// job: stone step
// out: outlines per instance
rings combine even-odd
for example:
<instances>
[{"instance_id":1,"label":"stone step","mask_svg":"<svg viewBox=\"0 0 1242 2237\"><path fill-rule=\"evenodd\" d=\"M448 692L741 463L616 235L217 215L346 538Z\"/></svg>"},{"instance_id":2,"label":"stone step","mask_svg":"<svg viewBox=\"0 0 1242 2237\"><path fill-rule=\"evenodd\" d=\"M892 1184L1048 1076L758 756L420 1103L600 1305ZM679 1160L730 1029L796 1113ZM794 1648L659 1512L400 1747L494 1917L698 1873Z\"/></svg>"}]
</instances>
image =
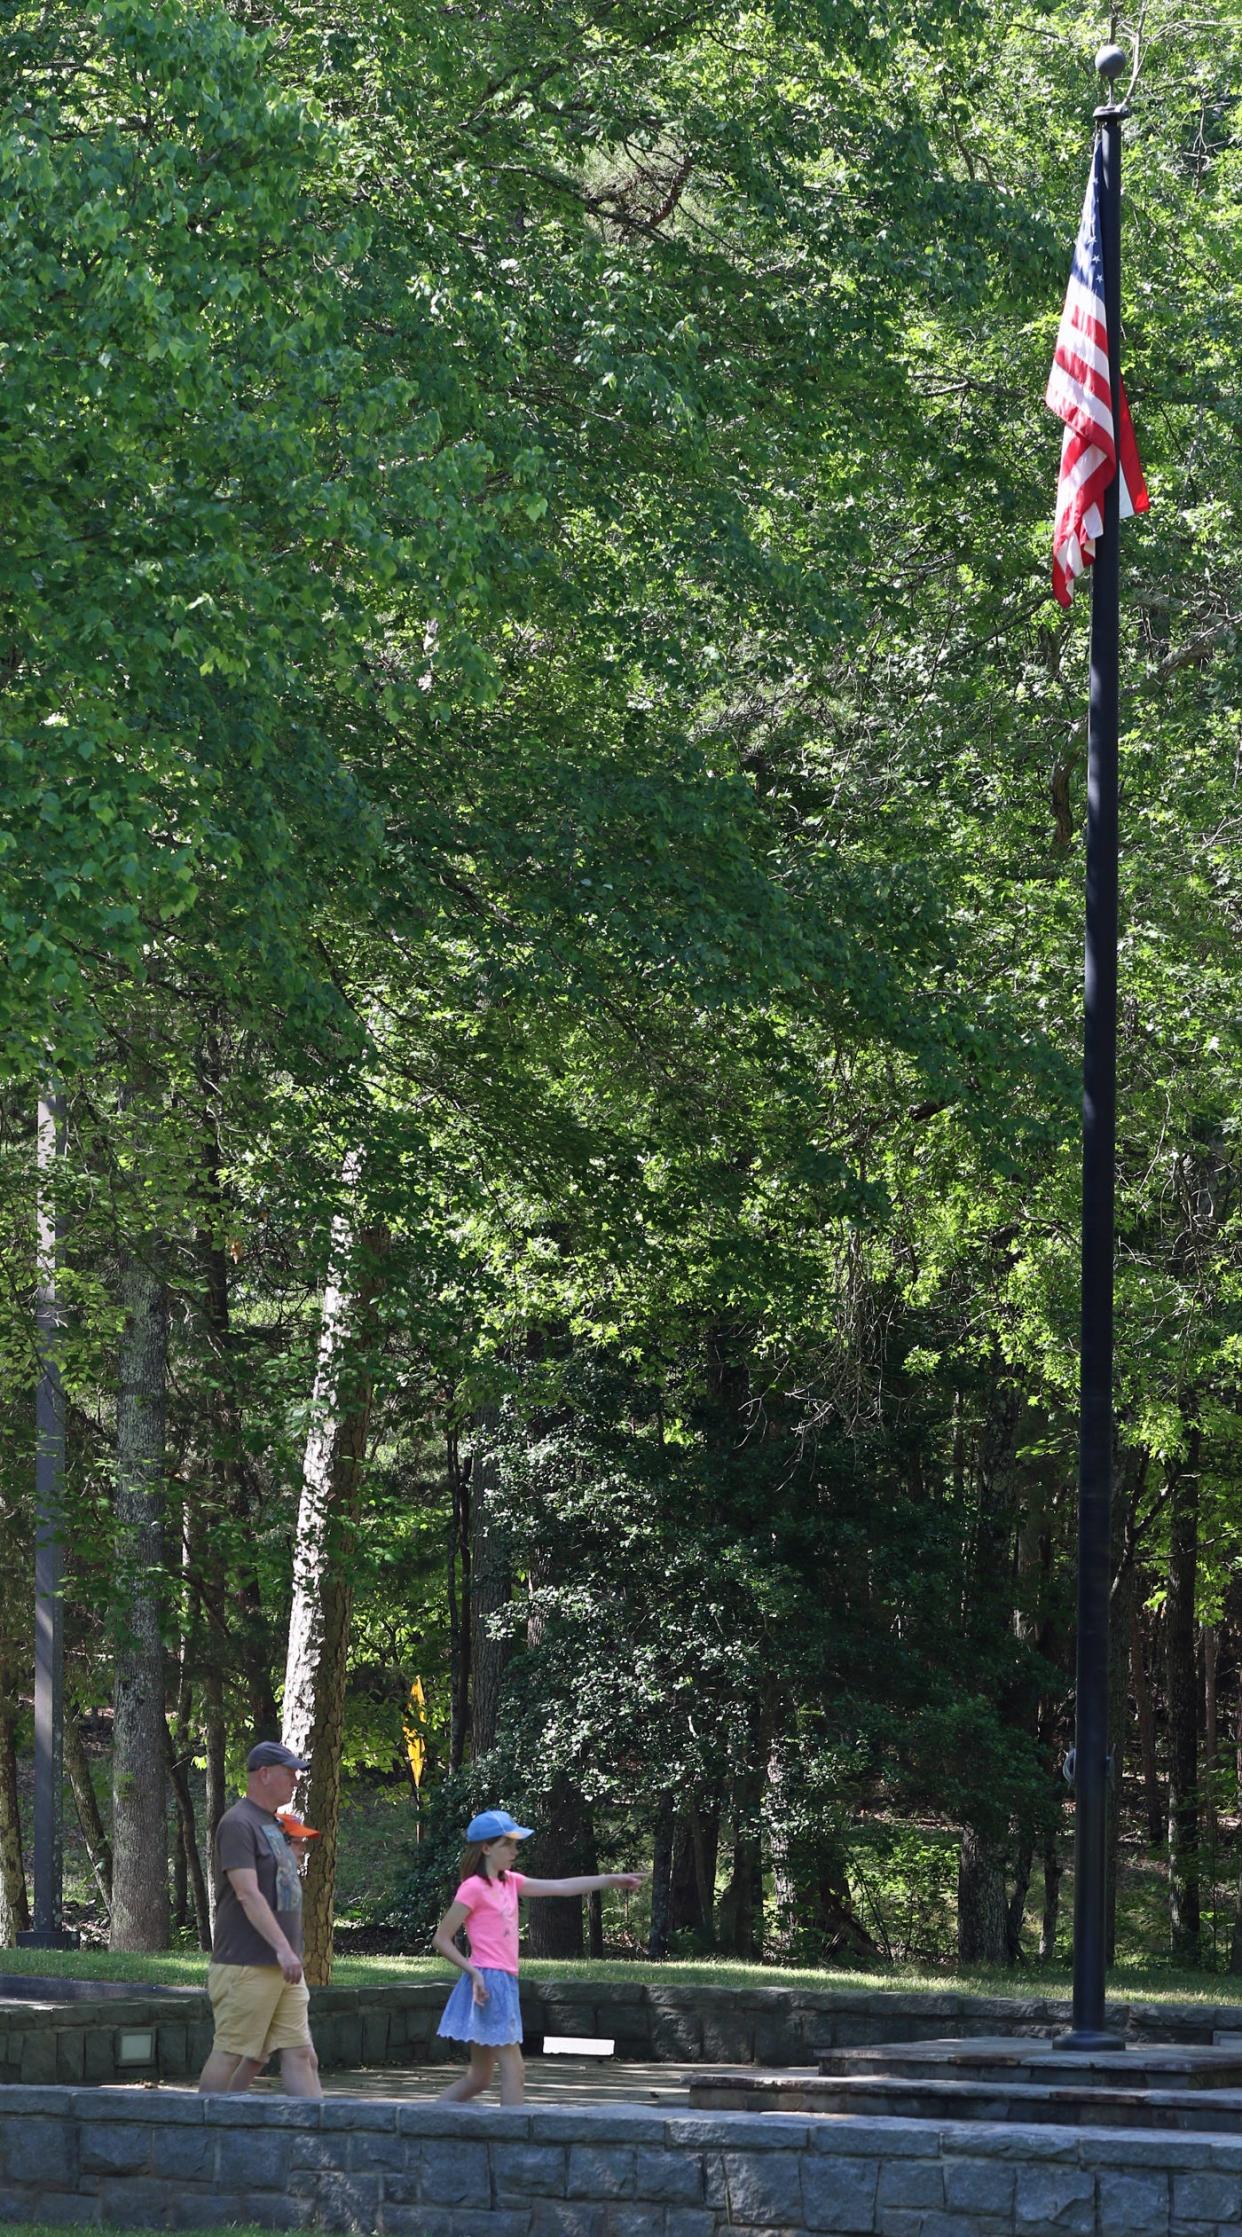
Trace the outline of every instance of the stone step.
<instances>
[{"instance_id":1,"label":"stone step","mask_svg":"<svg viewBox=\"0 0 1242 2237\"><path fill-rule=\"evenodd\" d=\"M920 2079L867 2075L820 2075L807 2071L695 2076L689 2090L691 2107L702 2110L799 2113L927 2120L1147 2129L1242 2135L1242 2089L1126 2089L1097 2084L1082 2087L993 2079L986 2084L967 2080Z\"/></svg>"},{"instance_id":2,"label":"stone step","mask_svg":"<svg viewBox=\"0 0 1242 2237\"><path fill-rule=\"evenodd\" d=\"M948 2039L918 2043L898 2043L825 2051L817 2057L820 2075L965 2082L996 2088L1019 2084L1047 2088L1187 2091L1242 2089L1242 2049L1227 2046L1147 2043L1128 2049L1084 2052L1067 2049L1054 2042L1011 2038Z\"/></svg>"}]
</instances>

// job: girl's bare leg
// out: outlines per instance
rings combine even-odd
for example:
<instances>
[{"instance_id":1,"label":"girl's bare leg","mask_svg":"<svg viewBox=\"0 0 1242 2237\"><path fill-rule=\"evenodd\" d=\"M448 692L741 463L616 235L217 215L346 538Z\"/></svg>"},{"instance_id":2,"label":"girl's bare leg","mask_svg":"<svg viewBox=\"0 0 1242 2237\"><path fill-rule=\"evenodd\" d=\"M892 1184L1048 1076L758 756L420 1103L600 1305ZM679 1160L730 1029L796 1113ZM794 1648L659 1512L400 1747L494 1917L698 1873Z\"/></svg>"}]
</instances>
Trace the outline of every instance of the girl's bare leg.
<instances>
[{"instance_id":1,"label":"girl's bare leg","mask_svg":"<svg viewBox=\"0 0 1242 2237\"><path fill-rule=\"evenodd\" d=\"M470 2046L470 2058L467 2071L441 2093L438 2102L462 2102L475 2098L490 2085L496 2057L496 2051L488 2046L475 2044Z\"/></svg>"},{"instance_id":2,"label":"girl's bare leg","mask_svg":"<svg viewBox=\"0 0 1242 2237\"><path fill-rule=\"evenodd\" d=\"M513 2044L499 2047L496 2054L500 2063L500 2098L502 2105L514 2105L524 2102L524 2066L520 2046Z\"/></svg>"}]
</instances>

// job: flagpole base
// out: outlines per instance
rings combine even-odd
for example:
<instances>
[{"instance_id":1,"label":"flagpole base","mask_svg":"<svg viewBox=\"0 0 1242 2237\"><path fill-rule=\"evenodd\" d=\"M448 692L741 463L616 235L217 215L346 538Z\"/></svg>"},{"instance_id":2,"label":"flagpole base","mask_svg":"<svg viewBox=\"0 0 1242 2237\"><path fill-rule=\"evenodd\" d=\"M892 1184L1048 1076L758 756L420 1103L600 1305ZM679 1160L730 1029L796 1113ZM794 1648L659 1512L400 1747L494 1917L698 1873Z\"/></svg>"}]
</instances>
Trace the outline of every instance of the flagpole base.
<instances>
[{"instance_id":1,"label":"flagpole base","mask_svg":"<svg viewBox=\"0 0 1242 2237\"><path fill-rule=\"evenodd\" d=\"M1124 2036L1117 2032L1084 2028L1071 2030L1052 2038L1052 2047L1057 2050L1084 2053L1123 2051L1127 2048Z\"/></svg>"}]
</instances>

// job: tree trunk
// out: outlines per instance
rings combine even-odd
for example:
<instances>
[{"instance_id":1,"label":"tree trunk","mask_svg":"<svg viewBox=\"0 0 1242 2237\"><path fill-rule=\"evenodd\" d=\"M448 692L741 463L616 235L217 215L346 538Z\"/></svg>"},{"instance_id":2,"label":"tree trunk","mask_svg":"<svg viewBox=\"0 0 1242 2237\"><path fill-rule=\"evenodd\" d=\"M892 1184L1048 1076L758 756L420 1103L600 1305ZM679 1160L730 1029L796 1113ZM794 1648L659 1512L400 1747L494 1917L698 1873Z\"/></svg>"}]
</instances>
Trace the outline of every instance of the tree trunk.
<instances>
[{"instance_id":1,"label":"tree trunk","mask_svg":"<svg viewBox=\"0 0 1242 2237\"><path fill-rule=\"evenodd\" d=\"M1063 1868L1061 1863L1056 1830L1053 1826L1045 1833L1043 1863L1043 1881L1044 1887L1039 1948L1040 1963L1052 1964L1056 1958L1060 1893Z\"/></svg>"},{"instance_id":2,"label":"tree trunk","mask_svg":"<svg viewBox=\"0 0 1242 2237\"><path fill-rule=\"evenodd\" d=\"M353 1586L351 1568L354 1536L362 1499L375 1370L375 1310L388 1234L378 1227L365 1231L355 1254L346 1215L339 1214L333 1224L332 1263L325 1297L295 1545L283 1722L284 1742L312 1761L305 1782L305 1808L321 1837L311 1844L304 1883L305 1973L311 1986L327 1984L332 1966L332 1926L347 1655ZM357 1181L359 1158L352 1152L342 1175L346 1201Z\"/></svg>"},{"instance_id":3,"label":"tree trunk","mask_svg":"<svg viewBox=\"0 0 1242 2237\"><path fill-rule=\"evenodd\" d=\"M1170 1939L1173 1956L1184 1965L1198 1964L1200 1936L1199 1813L1197 1762L1198 1717L1195 1607L1197 1571L1199 1431L1191 1429L1186 1464L1179 1468L1172 1484L1169 1509L1170 1541L1166 1610L1166 1638L1168 1666L1169 1822Z\"/></svg>"},{"instance_id":4,"label":"tree trunk","mask_svg":"<svg viewBox=\"0 0 1242 2237\"><path fill-rule=\"evenodd\" d=\"M447 1572L450 1661L450 1723L449 1772L458 1772L464 1763L470 1730L471 1668L471 1473L461 1463L457 1437L450 1431L446 1441L448 1475L451 1497L451 1509Z\"/></svg>"},{"instance_id":5,"label":"tree trunk","mask_svg":"<svg viewBox=\"0 0 1242 2237\"><path fill-rule=\"evenodd\" d=\"M768 1946L764 1954L772 1963L790 1962L796 1955L800 1932L809 1925L805 1906L800 1900L797 1843L792 1824L793 1815L788 1747L783 1736L775 1737L769 1752L764 1810L772 1885L772 1923Z\"/></svg>"},{"instance_id":6,"label":"tree trunk","mask_svg":"<svg viewBox=\"0 0 1242 2237\"><path fill-rule=\"evenodd\" d=\"M209 1953L212 1946L210 1907L203 1867L197 1844L194 1807L186 1772L185 1760L176 1755L172 1737L165 1725L169 1776L176 1808L183 1865L192 1895L199 1948Z\"/></svg>"},{"instance_id":7,"label":"tree trunk","mask_svg":"<svg viewBox=\"0 0 1242 2237\"><path fill-rule=\"evenodd\" d=\"M200 1614L216 1635L206 1648L196 1641L200 1660L211 1652L244 1670L253 1738L275 1738L280 1728L272 1681L274 1642L249 1544L261 1498L249 1470L244 1438L230 1300L230 1264L221 1235L227 1209L220 1173L221 1158L214 1109L223 1060L209 1035L199 1067L204 1109L203 1188L213 1218L198 1234L205 1336L215 1372L211 1397L213 1505L228 1526L232 1551L227 1573L215 1547L211 1512L196 1505L190 1520L189 1568L201 1586Z\"/></svg>"},{"instance_id":8,"label":"tree trunk","mask_svg":"<svg viewBox=\"0 0 1242 2237\"><path fill-rule=\"evenodd\" d=\"M1108 1726L1111 1771L1106 1790L1105 1827L1106 1861L1106 1886L1105 1945L1107 1965L1113 1965L1116 1952L1116 1921L1123 1781L1129 1734L1129 1641L1131 1617L1137 1594L1137 1581L1133 1561L1120 1549L1120 1531L1114 1526L1114 1574L1109 1609Z\"/></svg>"},{"instance_id":9,"label":"tree trunk","mask_svg":"<svg viewBox=\"0 0 1242 2237\"><path fill-rule=\"evenodd\" d=\"M1014 1884L1008 1899L1006 1915L1006 1961L1012 1967L1023 1961L1022 1936L1025 1919L1026 1906L1034 1864L1034 1839L1026 1836L1021 1842L1016 1863Z\"/></svg>"},{"instance_id":10,"label":"tree trunk","mask_svg":"<svg viewBox=\"0 0 1242 2237\"><path fill-rule=\"evenodd\" d=\"M511 1586L507 1549L498 1512L498 1471L494 1444L499 1417L490 1410L477 1417L469 1478L470 1582L471 1755L477 1759L494 1747L498 1729L503 1675L509 1652L509 1640L493 1635L490 1621L511 1603Z\"/></svg>"},{"instance_id":11,"label":"tree trunk","mask_svg":"<svg viewBox=\"0 0 1242 2237\"><path fill-rule=\"evenodd\" d=\"M658 1807L653 1846L648 1957L655 1960L667 1958L670 1944L672 1884L676 1817L676 1799L670 1788L661 1795Z\"/></svg>"},{"instance_id":12,"label":"tree trunk","mask_svg":"<svg viewBox=\"0 0 1242 2237\"><path fill-rule=\"evenodd\" d=\"M1131 1682L1135 1700L1147 1836L1149 1845L1163 1847L1167 1829L1163 1795L1158 1765L1156 1719L1148 1668L1143 1611L1136 1605L1131 1608L1130 1631Z\"/></svg>"},{"instance_id":13,"label":"tree trunk","mask_svg":"<svg viewBox=\"0 0 1242 2237\"><path fill-rule=\"evenodd\" d=\"M719 1845L720 1809L714 1801L704 1810L692 1796L683 1806L675 1839L671 1899L671 1931L687 1930L701 1937L706 1947L715 1947L715 1887Z\"/></svg>"},{"instance_id":14,"label":"tree trunk","mask_svg":"<svg viewBox=\"0 0 1242 2237\"><path fill-rule=\"evenodd\" d=\"M203 1702L202 1712L206 1768L205 1791L205 1843L208 1860L207 1883L211 1932L214 1937L215 1915L215 1876L210 1866L216 1829L227 1805L226 1782L226 1731L221 1674L215 1665L204 1671L202 1688Z\"/></svg>"},{"instance_id":15,"label":"tree trunk","mask_svg":"<svg viewBox=\"0 0 1242 2237\"><path fill-rule=\"evenodd\" d=\"M1220 1636L1218 1628L1212 1624L1202 1629L1203 1689L1203 1806L1206 1858L1209 1887L1209 1904L1214 1918L1216 1913L1216 1887L1218 1844L1218 1750L1219 1746L1218 1675Z\"/></svg>"},{"instance_id":16,"label":"tree trunk","mask_svg":"<svg viewBox=\"0 0 1242 2237\"><path fill-rule=\"evenodd\" d=\"M720 1897L718 1930L721 1949L743 1960L758 1961L762 1958L764 1932L762 1826L763 1785L766 1772L770 1731L764 1703L756 1703L748 1721L746 1739L747 1761L736 1767L732 1784L731 1811L733 1838L731 1879Z\"/></svg>"},{"instance_id":17,"label":"tree trunk","mask_svg":"<svg viewBox=\"0 0 1242 2237\"><path fill-rule=\"evenodd\" d=\"M169 1926L166 1810L164 1658L161 1624L164 1559L163 1491L168 1305L162 1265L150 1245L144 1255L131 1250L123 1262L120 1291L125 1317L118 1362L116 1537L121 1608L115 1660L113 1743L113 1900L110 1947L124 1951L155 1951L167 1947Z\"/></svg>"},{"instance_id":18,"label":"tree trunk","mask_svg":"<svg viewBox=\"0 0 1242 2237\"><path fill-rule=\"evenodd\" d=\"M974 1828L964 1827L961 1836L957 1896L957 1945L959 1962L1005 1965L1007 1953L1007 1912L1003 1850L996 1843L987 1841Z\"/></svg>"},{"instance_id":19,"label":"tree trunk","mask_svg":"<svg viewBox=\"0 0 1242 2237\"><path fill-rule=\"evenodd\" d=\"M100 1813L96 1792L78 1716L71 1710L64 1721L64 1756L80 1828L98 1890L105 1919L110 1917L112 1906L112 1850Z\"/></svg>"},{"instance_id":20,"label":"tree trunk","mask_svg":"<svg viewBox=\"0 0 1242 2237\"><path fill-rule=\"evenodd\" d=\"M0 1710L0 1945L13 1947L18 1933L30 1930L30 1915L22 1848L22 1836L17 1776L16 1720L7 1701Z\"/></svg>"},{"instance_id":21,"label":"tree trunk","mask_svg":"<svg viewBox=\"0 0 1242 2237\"><path fill-rule=\"evenodd\" d=\"M576 1784L562 1771L555 1774L539 1833L530 1846L532 1853L531 1870L534 1876L570 1877L593 1874L597 1869L597 1855L592 1817ZM527 1947L532 1958L580 1959L584 1955L583 1898L533 1899L528 1912Z\"/></svg>"}]
</instances>

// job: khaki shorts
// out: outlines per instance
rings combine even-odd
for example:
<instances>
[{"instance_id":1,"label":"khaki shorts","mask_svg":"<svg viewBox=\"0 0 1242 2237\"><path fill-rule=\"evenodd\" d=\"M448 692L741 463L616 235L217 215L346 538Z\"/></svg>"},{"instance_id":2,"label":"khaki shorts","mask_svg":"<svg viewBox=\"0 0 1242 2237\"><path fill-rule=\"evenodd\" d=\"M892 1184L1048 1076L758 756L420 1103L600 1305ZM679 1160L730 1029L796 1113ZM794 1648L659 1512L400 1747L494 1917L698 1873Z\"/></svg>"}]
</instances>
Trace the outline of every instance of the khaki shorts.
<instances>
[{"instance_id":1,"label":"khaki shorts","mask_svg":"<svg viewBox=\"0 0 1242 2237\"><path fill-rule=\"evenodd\" d=\"M278 1965L211 1964L206 1982L215 2022L214 2050L259 2060L276 2051L310 2046L309 2015L309 1992L304 1978L295 1984L287 1983Z\"/></svg>"}]
</instances>

